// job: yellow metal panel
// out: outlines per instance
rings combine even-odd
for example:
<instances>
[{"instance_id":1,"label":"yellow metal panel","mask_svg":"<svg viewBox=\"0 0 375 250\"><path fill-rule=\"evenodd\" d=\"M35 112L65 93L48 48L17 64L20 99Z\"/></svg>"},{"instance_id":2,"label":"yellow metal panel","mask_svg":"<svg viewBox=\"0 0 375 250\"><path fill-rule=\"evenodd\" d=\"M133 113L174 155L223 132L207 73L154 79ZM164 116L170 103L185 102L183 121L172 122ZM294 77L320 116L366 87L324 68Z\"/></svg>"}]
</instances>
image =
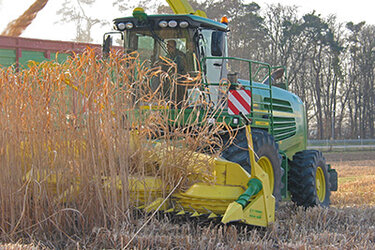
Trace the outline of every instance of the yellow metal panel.
<instances>
[{"instance_id":1,"label":"yellow metal panel","mask_svg":"<svg viewBox=\"0 0 375 250\"><path fill-rule=\"evenodd\" d=\"M195 212L196 211L203 214L211 214L212 212L216 214L223 214L226 210L227 206L229 205L231 201L225 200L210 200L200 199L186 198L182 196L178 198L174 197L173 200L176 205L177 208L181 207L182 208L187 211L191 212Z\"/></svg>"},{"instance_id":2,"label":"yellow metal panel","mask_svg":"<svg viewBox=\"0 0 375 250\"><path fill-rule=\"evenodd\" d=\"M207 18L207 16L205 12L201 10L197 10L194 14L195 15Z\"/></svg>"},{"instance_id":3,"label":"yellow metal panel","mask_svg":"<svg viewBox=\"0 0 375 250\"><path fill-rule=\"evenodd\" d=\"M163 198L159 198L157 199L145 207L144 210L149 213L150 212L154 211L161 205L164 200ZM160 210L166 210L168 206L167 207L167 203L164 203L160 208Z\"/></svg>"},{"instance_id":4,"label":"yellow metal panel","mask_svg":"<svg viewBox=\"0 0 375 250\"><path fill-rule=\"evenodd\" d=\"M187 197L198 199L213 200L228 200L232 201L238 198L238 196L242 194L245 190L241 187L237 186L229 186L211 185L204 183L197 183L193 185L184 193L180 194Z\"/></svg>"},{"instance_id":5,"label":"yellow metal panel","mask_svg":"<svg viewBox=\"0 0 375 250\"><path fill-rule=\"evenodd\" d=\"M169 106L157 105L144 105L139 107L141 108L139 109L144 110L164 110L169 109Z\"/></svg>"},{"instance_id":6,"label":"yellow metal panel","mask_svg":"<svg viewBox=\"0 0 375 250\"><path fill-rule=\"evenodd\" d=\"M194 13L194 9L192 7L188 2L187 0L166 0L169 5L175 14L190 14Z\"/></svg>"},{"instance_id":7,"label":"yellow metal panel","mask_svg":"<svg viewBox=\"0 0 375 250\"><path fill-rule=\"evenodd\" d=\"M207 16L205 12L201 10L194 11L194 10L187 0L166 0L169 5L175 14L191 14L207 18Z\"/></svg>"},{"instance_id":8,"label":"yellow metal panel","mask_svg":"<svg viewBox=\"0 0 375 250\"><path fill-rule=\"evenodd\" d=\"M252 178L258 178L262 183L262 189L255 197L250 199L248 204L243 208L241 204L236 201L230 204L227 208L223 216L222 222L227 223L233 221L241 221L253 225L262 226L266 227L270 223L274 222L275 212L275 199L270 189L269 180L267 173L263 170L255 160L253 149L253 144L250 125L246 125L246 133L248 144L251 167L251 174Z\"/></svg>"},{"instance_id":9,"label":"yellow metal panel","mask_svg":"<svg viewBox=\"0 0 375 250\"><path fill-rule=\"evenodd\" d=\"M261 121L255 121L255 125L264 126L268 126L269 124L269 122Z\"/></svg>"},{"instance_id":10,"label":"yellow metal panel","mask_svg":"<svg viewBox=\"0 0 375 250\"><path fill-rule=\"evenodd\" d=\"M227 161L226 164L226 185L234 185L241 186L245 191L247 188L247 184L250 178L250 176L248 172L242 168L239 164L232 162Z\"/></svg>"},{"instance_id":11,"label":"yellow metal panel","mask_svg":"<svg viewBox=\"0 0 375 250\"><path fill-rule=\"evenodd\" d=\"M266 227L267 225L268 227L268 222L266 214L266 210L265 207L263 194L260 194L244 209L243 213L244 217L244 221L248 224Z\"/></svg>"},{"instance_id":12,"label":"yellow metal panel","mask_svg":"<svg viewBox=\"0 0 375 250\"><path fill-rule=\"evenodd\" d=\"M233 203L229 204L227 209L223 217L221 222L225 224L232 222L239 221L244 222L244 212L242 207L239 203L235 202L231 202Z\"/></svg>"},{"instance_id":13,"label":"yellow metal panel","mask_svg":"<svg viewBox=\"0 0 375 250\"><path fill-rule=\"evenodd\" d=\"M221 160L216 159L214 162L214 169L213 173L215 181L216 184L220 185L224 185L226 182L226 162Z\"/></svg>"},{"instance_id":14,"label":"yellow metal panel","mask_svg":"<svg viewBox=\"0 0 375 250\"><path fill-rule=\"evenodd\" d=\"M163 184L161 179L160 178L152 177L136 178L138 177L130 177L129 180L129 184L130 190L134 191L143 192L161 192L163 187ZM119 185L121 185L120 182Z\"/></svg>"}]
</instances>

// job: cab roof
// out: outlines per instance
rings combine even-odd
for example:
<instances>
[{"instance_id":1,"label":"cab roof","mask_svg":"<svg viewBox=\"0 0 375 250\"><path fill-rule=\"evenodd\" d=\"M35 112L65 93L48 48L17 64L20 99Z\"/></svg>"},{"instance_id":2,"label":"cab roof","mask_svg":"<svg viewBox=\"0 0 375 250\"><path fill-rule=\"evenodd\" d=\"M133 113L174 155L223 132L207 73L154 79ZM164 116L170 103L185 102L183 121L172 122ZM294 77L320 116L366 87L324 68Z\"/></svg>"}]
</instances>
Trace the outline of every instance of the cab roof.
<instances>
[{"instance_id":1,"label":"cab roof","mask_svg":"<svg viewBox=\"0 0 375 250\"><path fill-rule=\"evenodd\" d=\"M151 25L154 29L161 29L158 25L160 21L169 21L174 20L178 22L185 21L189 22L189 28L201 28L212 29L216 30L227 31L227 25L222 23L217 22L210 19L190 14L176 15L171 15L165 14L161 15L147 15L147 21L141 21L132 16L128 17L117 18L113 20L116 30L119 23L126 23L130 22L134 24L134 29L148 27Z\"/></svg>"}]
</instances>

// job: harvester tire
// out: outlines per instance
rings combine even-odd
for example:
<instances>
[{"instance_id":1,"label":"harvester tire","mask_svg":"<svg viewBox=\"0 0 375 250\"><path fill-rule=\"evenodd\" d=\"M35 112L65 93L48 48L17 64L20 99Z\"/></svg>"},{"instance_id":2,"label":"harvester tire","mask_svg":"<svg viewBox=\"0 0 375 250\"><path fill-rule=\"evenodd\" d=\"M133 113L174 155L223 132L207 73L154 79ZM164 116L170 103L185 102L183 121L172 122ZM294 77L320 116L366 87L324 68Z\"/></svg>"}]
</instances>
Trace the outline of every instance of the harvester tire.
<instances>
[{"instance_id":1,"label":"harvester tire","mask_svg":"<svg viewBox=\"0 0 375 250\"><path fill-rule=\"evenodd\" d=\"M314 150L305 150L296 153L293 157L293 161L290 162L289 179L289 189L292 201L299 206L310 207L318 205L328 207L330 203L330 177L327 164L324 157L320 151Z\"/></svg>"},{"instance_id":2,"label":"harvester tire","mask_svg":"<svg viewBox=\"0 0 375 250\"><path fill-rule=\"evenodd\" d=\"M264 169L263 166L270 165L271 169L270 168L264 171L269 172L271 171L273 182L273 194L275 198L276 203L276 207L278 207L278 204L281 200L281 192L282 186L281 179L284 172L281 166L282 161L278 146L274 139L270 134L263 130L257 129L252 129L252 135L256 160L261 166ZM241 128L238 132L232 143L228 145L223 151L220 155L225 159L237 163L243 167L247 172L251 173L250 158L248 150L248 144L246 136L246 130ZM224 137L223 139L225 144L229 140ZM262 162L263 164L259 163Z\"/></svg>"}]
</instances>

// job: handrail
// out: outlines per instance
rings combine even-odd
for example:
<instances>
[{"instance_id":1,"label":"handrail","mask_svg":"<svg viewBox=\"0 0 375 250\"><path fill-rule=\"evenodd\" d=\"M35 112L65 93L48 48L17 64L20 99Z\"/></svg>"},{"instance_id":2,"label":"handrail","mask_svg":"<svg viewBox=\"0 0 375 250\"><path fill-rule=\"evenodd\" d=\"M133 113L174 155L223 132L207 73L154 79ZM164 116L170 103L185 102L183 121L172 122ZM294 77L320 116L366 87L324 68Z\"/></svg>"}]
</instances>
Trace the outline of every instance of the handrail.
<instances>
[{"instance_id":1,"label":"handrail","mask_svg":"<svg viewBox=\"0 0 375 250\"><path fill-rule=\"evenodd\" d=\"M202 59L202 64L204 69L206 69L206 61L209 60L213 60L217 59L224 60L233 60L248 63L249 71L249 86L251 93L253 93L253 89L259 89L268 90L269 92L269 96L270 100L269 104L267 108L268 117L270 122L270 126L269 131L271 135L274 135L274 127L273 114L272 91L272 81L269 81L269 83L264 85L269 87L258 87L253 85L252 66L253 64L260 65L261 65L261 68L264 68L268 70L268 74L267 74L270 79L271 77L271 71L272 67L267 63L251 60L242 58L234 57L205 57L203 58ZM254 105L254 98L251 98L251 108L250 117L252 118L254 117L254 113L253 109ZM217 83L211 84L213 83L204 82L205 85L218 85L221 83ZM239 85L239 83L232 83L235 87ZM256 77L258 75L259 69L258 70L255 74Z\"/></svg>"}]
</instances>

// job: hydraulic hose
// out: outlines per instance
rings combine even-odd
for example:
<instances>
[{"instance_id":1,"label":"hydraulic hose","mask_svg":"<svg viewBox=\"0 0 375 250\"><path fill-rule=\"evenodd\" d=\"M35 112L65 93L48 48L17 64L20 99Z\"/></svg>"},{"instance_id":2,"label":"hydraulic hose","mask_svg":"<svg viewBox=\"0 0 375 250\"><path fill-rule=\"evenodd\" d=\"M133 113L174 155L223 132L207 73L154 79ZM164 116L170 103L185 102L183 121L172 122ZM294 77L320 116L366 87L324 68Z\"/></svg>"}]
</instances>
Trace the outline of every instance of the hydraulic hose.
<instances>
[{"instance_id":1,"label":"hydraulic hose","mask_svg":"<svg viewBox=\"0 0 375 250\"><path fill-rule=\"evenodd\" d=\"M239 197L236 201L238 203L244 208L248 203L250 201L251 197L259 193L262 189L262 184L260 180L255 178L251 178L253 179L250 179L247 185L248 185L248 187L246 191L242 194Z\"/></svg>"}]
</instances>

